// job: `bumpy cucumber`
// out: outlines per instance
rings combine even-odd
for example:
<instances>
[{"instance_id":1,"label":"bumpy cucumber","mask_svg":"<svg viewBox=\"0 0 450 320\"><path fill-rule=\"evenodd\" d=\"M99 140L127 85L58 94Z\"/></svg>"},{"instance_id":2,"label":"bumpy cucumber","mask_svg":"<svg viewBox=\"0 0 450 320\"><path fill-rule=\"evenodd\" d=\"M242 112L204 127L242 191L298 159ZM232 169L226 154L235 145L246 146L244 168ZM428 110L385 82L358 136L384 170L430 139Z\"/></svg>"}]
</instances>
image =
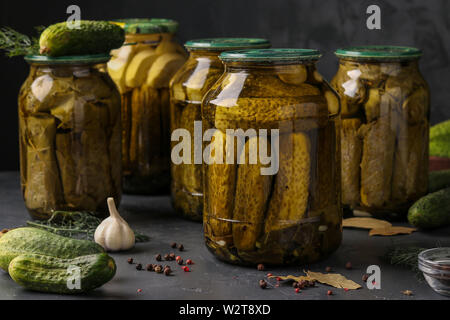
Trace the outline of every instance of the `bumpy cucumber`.
<instances>
[{"instance_id":1,"label":"bumpy cucumber","mask_svg":"<svg viewBox=\"0 0 450 320\"><path fill-rule=\"evenodd\" d=\"M40 38L40 50L41 54L46 54L54 57L59 56L78 55L93 54L108 53L113 49L120 47L123 43L125 39L124 30L118 25L105 21L91 21L81 20L79 28L70 28L67 22L63 22L52 25L43 31Z\"/></svg>"},{"instance_id":2,"label":"bumpy cucumber","mask_svg":"<svg viewBox=\"0 0 450 320\"><path fill-rule=\"evenodd\" d=\"M20 285L30 290L44 292L63 294L75 294L89 291L101 286L113 278L116 271L116 266L114 260L105 253L83 256L72 259L62 259L43 255L33 254L28 254L20 255L13 259L9 265L8 271L12 279Z\"/></svg>"},{"instance_id":3,"label":"bumpy cucumber","mask_svg":"<svg viewBox=\"0 0 450 320\"><path fill-rule=\"evenodd\" d=\"M427 195L420 199L409 209L408 216L409 222L413 225L420 228L435 228L444 226L450 224L450 188L447 188Z\"/></svg>"},{"instance_id":4,"label":"bumpy cucumber","mask_svg":"<svg viewBox=\"0 0 450 320\"><path fill-rule=\"evenodd\" d=\"M3 270L8 271L8 267L11 261L18 256L24 254L37 254L66 259L72 259L80 256L103 253L104 249L96 243L90 241L73 239L61 236L36 228L18 228L10 231L0 238L0 266Z\"/></svg>"}]
</instances>

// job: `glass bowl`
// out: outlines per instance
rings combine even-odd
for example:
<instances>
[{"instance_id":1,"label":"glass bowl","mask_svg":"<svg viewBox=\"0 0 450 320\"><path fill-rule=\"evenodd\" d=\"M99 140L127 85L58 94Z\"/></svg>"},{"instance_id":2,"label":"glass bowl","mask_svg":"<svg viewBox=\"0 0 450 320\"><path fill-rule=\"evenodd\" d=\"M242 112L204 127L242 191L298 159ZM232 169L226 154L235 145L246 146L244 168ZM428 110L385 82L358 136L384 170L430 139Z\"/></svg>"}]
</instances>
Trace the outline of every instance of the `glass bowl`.
<instances>
[{"instance_id":1,"label":"glass bowl","mask_svg":"<svg viewBox=\"0 0 450 320\"><path fill-rule=\"evenodd\" d=\"M418 268L422 271L425 278L428 284L438 293L443 295L450 296L450 247L444 247L442 248L435 248L426 250L421 252L418 256Z\"/></svg>"}]
</instances>

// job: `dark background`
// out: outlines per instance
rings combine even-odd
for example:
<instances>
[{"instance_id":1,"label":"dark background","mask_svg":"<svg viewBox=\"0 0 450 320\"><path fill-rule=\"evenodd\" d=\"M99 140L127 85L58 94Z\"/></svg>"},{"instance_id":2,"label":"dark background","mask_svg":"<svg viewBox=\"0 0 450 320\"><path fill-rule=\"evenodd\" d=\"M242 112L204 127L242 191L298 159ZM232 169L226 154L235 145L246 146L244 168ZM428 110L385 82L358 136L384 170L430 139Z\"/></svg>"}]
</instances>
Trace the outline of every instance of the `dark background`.
<instances>
[{"instance_id":1,"label":"dark background","mask_svg":"<svg viewBox=\"0 0 450 320\"><path fill-rule=\"evenodd\" d=\"M450 118L450 109L447 104L450 97L450 0L386 0L382 1L348 0L215 0L200 0L178 1L171 0L145 1L127 0L93 1L22 1L0 0L0 26L10 26L24 33L33 34L34 26L50 24L67 20L66 8L73 3L81 7L82 19L108 19L138 17L154 17L175 19L180 22L179 39L183 42L193 38L231 36L262 37L270 39L274 47L299 47L319 49L325 54L319 63L319 70L327 79L331 79L337 68L337 61L332 52L340 46L370 44L410 45L421 48L424 52L421 64L422 71L431 88L432 100L432 124ZM27 76L28 68L22 58L9 59L2 56L0 60L0 90L1 94L0 135L1 139L0 170L18 170L17 94L22 83ZM371 4L378 4L381 9L382 30L367 30L366 25L366 9Z\"/></svg>"}]
</instances>

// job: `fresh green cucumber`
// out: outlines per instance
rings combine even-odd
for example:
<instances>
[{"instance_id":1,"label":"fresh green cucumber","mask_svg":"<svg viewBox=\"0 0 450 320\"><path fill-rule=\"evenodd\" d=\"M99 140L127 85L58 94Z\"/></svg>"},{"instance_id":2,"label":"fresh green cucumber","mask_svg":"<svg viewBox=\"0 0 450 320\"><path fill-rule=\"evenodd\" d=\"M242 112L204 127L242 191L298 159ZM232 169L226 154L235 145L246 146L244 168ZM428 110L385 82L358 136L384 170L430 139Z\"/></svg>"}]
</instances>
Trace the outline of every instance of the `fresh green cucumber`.
<instances>
[{"instance_id":1,"label":"fresh green cucumber","mask_svg":"<svg viewBox=\"0 0 450 320\"><path fill-rule=\"evenodd\" d=\"M111 280L114 276L116 271L116 266L114 260L105 253L83 256L72 259L62 259L43 255L33 254L28 254L20 255L13 259L9 265L8 271L12 279L20 285L30 290L44 292L63 294L74 294L86 292L99 287Z\"/></svg>"},{"instance_id":2,"label":"fresh green cucumber","mask_svg":"<svg viewBox=\"0 0 450 320\"><path fill-rule=\"evenodd\" d=\"M450 188L446 188L433 193L431 193L418 200L409 210L408 217L409 222L413 225L420 228L435 228L445 226L450 224Z\"/></svg>"},{"instance_id":3,"label":"fresh green cucumber","mask_svg":"<svg viewBox=\"0 0 450 320\"><path fill-rule=\"evenodd\" d=\"M8 267L11 261L16 257L23 254L37 254L44 255L66 259L72 259L80 256L103 253L104 249L99 245L91 241L85 240L78 240L57 235L41 229L27 227L14 229L3 235L0 239L0 266L3 270L8 271Z\"/></svg>"},{"instance_id":4,"label":"fresh green cucumber","mask_svg":"<svg viewBox=\"0 0 450 320\"><path fill-rule=\"evenodd\" d=\"M67 22L63 22L52 25L43 31L40 37L40 53L55 57L60 56L79 55L108 53L113 49L120 47L124 43L125 37L124 30L118 25L105 21L94 21L80 20L80 28L70 28Z\"/></svg>"},{"instance_id":5,"label":"fresh green cucumber","mask_svg":"<svg viewBox=\"0 0 450 320\"><path fill-rule=\"evenodd\" d=\"M446 188L450 187L450 170L440 170L438 171L433 171L429 173L429 193L432 193L440 190Z\"/></svg>"}]
</instances>

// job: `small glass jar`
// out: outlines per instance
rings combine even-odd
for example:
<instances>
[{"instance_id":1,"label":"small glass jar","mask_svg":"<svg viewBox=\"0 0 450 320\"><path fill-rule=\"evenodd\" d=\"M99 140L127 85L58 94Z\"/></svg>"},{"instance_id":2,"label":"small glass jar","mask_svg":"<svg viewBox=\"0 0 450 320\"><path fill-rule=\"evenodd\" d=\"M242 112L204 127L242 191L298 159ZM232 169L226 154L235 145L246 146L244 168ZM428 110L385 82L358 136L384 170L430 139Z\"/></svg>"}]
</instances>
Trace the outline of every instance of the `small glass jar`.
<instances>
[{"instance_id":1,"label":"small glass jar","mask_svg":"<svg viewBox=\"0 0 450 320\"><path fill-rule=\"evenodd\" d=\"M188 41L185 45L190 53L189 59L173 78L171 82L171 131L182 128L188 130L191 136L191 145L194 146L194 121L201 121L201 103L204 95L223 73L224 68L222 63L218 57L223 51L236 49L257 48L270 48L270 42L265 39L243 38L213 38ZM203 204L202 164L194 162L194 149L192 149L191 164L172 164L171 168L172 178L172 198L175 209L180 215L188 219L202 222ZM173 142L172 147L177 143Z\"/></svg>"},{"instance_id":2,"label":"small glass jar","mask_svg":"<svg viewBox=\"0 0 450 320\"><path fill-rule=\"evenodd\" d=\"M121 151L120 96L114 84L105 70L109 55L92 55L51 58L44 56L26 56L26 60L30 65L30 73L20 91L19 98L19 129L21 184L26 206L32 217L38 219L48 219L54 211L61 210L98 212L102 215L107 212L106 199L114 196L117 205L120 201L122 180Z\"/></svg>"},{"instance_id":3,"label":"small glass jar","mask_svg":"<svg viewBox=\"0 0 450 320\"><path fill-rule=\"evenodd\" d=\"M112 58L108 65L108 71L120 91L122 100L122 124L123 184L124 192L131 194L168 194L170 190L170 127L169 110L170 106L169 89L169 82L171 78L186 60L186 51L174 39L179 24L173 20L161 19L125 19L117 22L124 27L126 34L125 44L121 48L112 51Z\"/></svg>"},{"instance_id":4,"label":"small glass jar","mask_svg":"<svg viewBox=\"0 0 450 320\"><path fill-rule=\"evenodd\" d=\"M325 257L340 246L342 235L342 214L340 196L340 155L338 133L340 106L338 96L317 71L316 63L320 56L318 50L300 49L268 49L223 52L220 57L225 62L225 72L204 98L202 106L203 125L205 129L204 161L204 233L207 247L218 258L227 262L246 265L254 265L261 263L276 265L311 263Z\"/></svg>"},{"instance_id":5,"label":"small glass jar","mask_svg":"<svg viewBox=\"0 0 450 320\"><path fill-rule=\"evenodd\" d=\"M426 250L421 252L418 256L418 267L420 271L422 271L425 278L428 284L438 293L446 296L450 296L450 247L441 247Z\"/></svg>"},{"instance_id":6,"label":"small glass jar","mask_svg":"<svg viewBox=\"0 0 450 320\"><path fill-rule=\"evenodd\" d=\"M430 99L428 86L419 70L418 61L422 52L416 48L383 46L366 46L340 49L335 52L340 59L338 71L331 84L341 96L342 108L342 125L341 136L342 158L342 188L343 204L351 208L368 212L377 217L388 219L404 219L411 204L427 193L428 183L428 156Z\"/></svg>"}]
</instances>

